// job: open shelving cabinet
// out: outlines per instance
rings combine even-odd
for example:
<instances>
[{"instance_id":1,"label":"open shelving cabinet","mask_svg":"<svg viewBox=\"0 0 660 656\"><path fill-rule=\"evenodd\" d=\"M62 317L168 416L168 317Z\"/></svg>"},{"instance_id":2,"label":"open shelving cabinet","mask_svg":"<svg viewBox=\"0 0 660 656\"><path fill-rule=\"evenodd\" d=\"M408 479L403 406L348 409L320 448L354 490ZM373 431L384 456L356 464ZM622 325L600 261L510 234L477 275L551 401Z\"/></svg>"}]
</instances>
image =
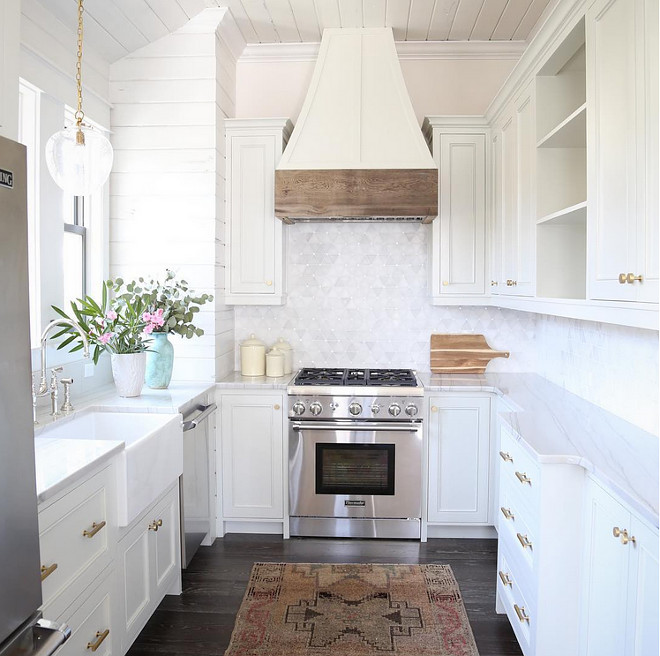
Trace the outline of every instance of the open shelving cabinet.
<instances>
[{"instance_id":1,"label":"open shelving cabinet","mask_svg":"<svg viewBox=\"0 0 660 656\"><path fill-rule=\"evenodd\" d=\"M538 72L536 79L536 132L539 137L536 144L537 178L536 236L537 240L537 296L548 298L586 299L586 212L587 190L586 167L586 65L584 19L573 29Z\"/></svg>"}]
</instances>

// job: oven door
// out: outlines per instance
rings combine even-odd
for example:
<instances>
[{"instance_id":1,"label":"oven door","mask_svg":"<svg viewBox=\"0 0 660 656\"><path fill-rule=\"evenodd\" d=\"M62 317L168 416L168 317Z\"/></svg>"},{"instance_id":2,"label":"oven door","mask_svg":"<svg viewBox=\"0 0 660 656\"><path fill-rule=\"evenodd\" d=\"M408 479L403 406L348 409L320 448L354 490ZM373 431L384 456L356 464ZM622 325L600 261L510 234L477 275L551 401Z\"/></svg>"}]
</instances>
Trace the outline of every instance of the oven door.
<instances>
[{"instance_id":1,"label":"oven door","mask_svg":"<svg viewBox=\"0 0 660 656\"><path fill-rule=\"evenodd\" d=\"M290 515L297 517L347 518L381 518L396 519L421 518L422 427L420 423L398 423L342 422L292 422L289 443L289 489Z\"/></svg>"}]
</instances>

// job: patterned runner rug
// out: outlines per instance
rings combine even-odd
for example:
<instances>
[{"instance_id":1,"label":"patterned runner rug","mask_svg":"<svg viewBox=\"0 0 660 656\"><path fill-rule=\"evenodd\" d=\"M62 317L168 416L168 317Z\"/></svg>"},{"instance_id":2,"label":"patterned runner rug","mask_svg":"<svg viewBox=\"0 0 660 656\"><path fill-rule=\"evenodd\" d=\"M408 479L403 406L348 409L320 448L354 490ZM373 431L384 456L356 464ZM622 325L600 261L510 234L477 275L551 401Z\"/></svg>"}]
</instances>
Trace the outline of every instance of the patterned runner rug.
<instances>
[{"instance_id":1,"label":"patterned runner rug","mask_svg":"<svg viewBox=\"0 0 660 656\"><path fill-rule=\"evenodd\" d=\"M449 565L312 564L256 563L253 568L247 590L238 614L230 645L224 656L388 656L479 656L457 583Z\"/></svg>"}]
</instances>

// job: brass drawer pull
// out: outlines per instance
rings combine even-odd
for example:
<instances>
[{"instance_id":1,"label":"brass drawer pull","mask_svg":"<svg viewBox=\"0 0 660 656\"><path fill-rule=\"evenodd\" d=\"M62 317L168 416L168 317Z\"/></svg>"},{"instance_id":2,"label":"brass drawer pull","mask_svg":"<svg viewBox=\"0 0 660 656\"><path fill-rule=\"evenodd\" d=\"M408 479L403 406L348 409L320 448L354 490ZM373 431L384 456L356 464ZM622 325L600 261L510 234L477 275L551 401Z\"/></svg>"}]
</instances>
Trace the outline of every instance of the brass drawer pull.
<instances>
[{"instance_id":1,"label":"brass drawer pull","mask_svg":"<svg viewBox=\"0 0 660 656\"><path fill-rule=\"evenodd\" d=\"M83 530L83 536L90 538L94 537L100 530L106 526L106 522L105 520L99 523L93 522L91 530Z\"/></svg>"},{"instance_id":2,"label":"brass drawer pull","mask_svg":"<svg viewBox=\"0 0 660 656\"><path fill-rule=\"evenodd\" d=\"M102 632L97 631L95 635L96 640L93 642L88 642L86 648L94 653L100 646L110 633L109 629L107 629Z\"/></svg>"},{"instance_id":3,"label":"brass drawer pull","mask_svg":"<svg viewBox=\"0 0 660 656\"><path fill-rule=\"evenodd\" d=\"M510 509L503 507L501 507L501 511L504 516L507 520L514 520L515 518L514 514L510 511Z\"/></svg>"},{"instance_id":4,"label":"brass drawer pull","mask_svg":"<svg viewBox=\"0 0 660 656\"><path fill-rule=\"evenodd\" d=\"M636 537L628 535L627 529L620 530L619 527L613 527L613 535L616 539L620 537L622 545L626 545L631 542L636 547Z\"/></svg>"},{"instance_id":5,"label":"brass drawer pull","mask_svg":"<svg viewBox=\"0 0 660 656\"><path fill-rule=\"evenodd\" d=\"M523 548L528 548L532 549L532 544L529 540L527 536L528 535L521 535L520 533L516 533L517 537L519 541Z\"/></svg>"},{"instance_id":6,"label":"brass drawer pull","mask_svg":"<svg viewBox=\"0 0 660 656\"><path fill-rule=\"evenodd\" d=\"M531 485L531 479L525 474L527 473L523 473L516 471L515 474L519 481L524 484L527 483L527 484Z\"/></svg>"},{"instance_id":7,"label":"brass drawer pull","mask_svg":"<svg viewBox=\"0 0 660 656\"><path fill-rule=\"evenodd\" d=\"M41 571L41 581L43 581L47 578L58 568L58 564L56 563L51 564L53 565L47 566L41 566L40 573Z\"/></svg>"},{"instance_id":8,"label":"brass drawer pull","mask_svg":"<svg viewBox=\"0 0 660 656\"><path fill-rule=\"evenodd\" d=\"M157 519L159 520L153 520L153 521L148 527L149 530L153 530L155 532L159 531L159 527L162 527L163 523L162 519Z\"/></svg>"},{"instance_id":9,"label":"brass drawer pull","mask_svg":"<svg viewBox=\"0 0 660 656\"><path fill-rule=\"evenodd\" d=\"M521 622L525 622L529 623L530 621L530 617L526 614L524 606L522 608L520 607L516 604L514 604L514 609L520 621Z\"/></svg>"},{"instance_id":10,"label":"brass drawer pull","mask_svg":"<svg viewBox=\"0 0 660 656\"><path fill-rule=\"evenodd\" d=\"M499 576L502 582L505 587L508 586L512 587L512 582L509 576L505 573L501 571L499 571Z\"/></svg>"},{"instance_id":11,"label":"brass drawer pull","mask_svg":"<svg viewBox=\"0 0 660 656\"><path fill-rule=\"evenodd\" d=\"M509 453L501 451L500 450L499 454L502 459L506 462L513 462L513 458L511 457Z\"/></svg>"}]
</instances>

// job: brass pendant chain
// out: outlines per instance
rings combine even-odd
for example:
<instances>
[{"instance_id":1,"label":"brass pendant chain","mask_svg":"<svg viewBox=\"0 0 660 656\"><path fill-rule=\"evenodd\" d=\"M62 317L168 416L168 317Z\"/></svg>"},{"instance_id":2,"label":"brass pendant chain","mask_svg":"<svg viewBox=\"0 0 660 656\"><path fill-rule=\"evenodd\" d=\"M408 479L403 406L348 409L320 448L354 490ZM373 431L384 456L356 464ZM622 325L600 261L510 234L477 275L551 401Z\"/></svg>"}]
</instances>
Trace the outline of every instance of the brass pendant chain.
<instances>
[{"instance_id":1,"label":"brass pendant chain","mask_svg":"<svg viewBox=\"0 0 660 656\"><path fill-rule=\"evenodd\" d=\"M77 131L76 138L76 142L82 146L85 142L84 135L81 128L84 117L84 113L82 109L82 67L83 45L83 0L78 0L77 58L76 69L77 99L77 109L74 116L76 121Z\"/></svg>"}]
</instances>

